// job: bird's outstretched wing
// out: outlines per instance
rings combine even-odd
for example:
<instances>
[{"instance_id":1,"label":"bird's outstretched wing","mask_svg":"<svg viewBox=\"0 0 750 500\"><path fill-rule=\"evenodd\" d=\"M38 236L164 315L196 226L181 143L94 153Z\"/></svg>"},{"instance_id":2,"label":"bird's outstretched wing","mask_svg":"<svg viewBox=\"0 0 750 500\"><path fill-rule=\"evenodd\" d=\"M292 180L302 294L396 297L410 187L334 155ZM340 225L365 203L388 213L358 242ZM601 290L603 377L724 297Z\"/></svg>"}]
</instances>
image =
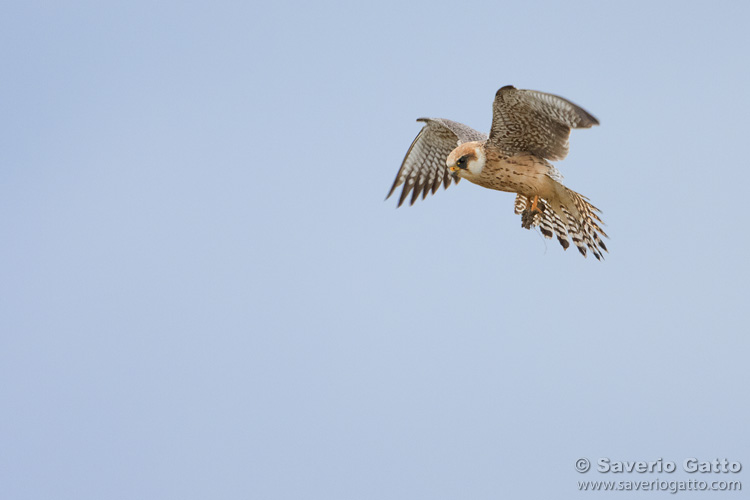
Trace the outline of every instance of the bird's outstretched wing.
<instances>
[{"instance_id":1,"label":"bird's outstretched wing","mask_svg":"<svg viewBox=\"0 0 750 500\"><path fill-rule=\"evenodd\" d=\"M488 144L496 147L506 154L530 153L536 156L552 161L565 159L568 152L568 140L571 128L588 128L599 123L597 119L582 108L559 96L531 90L516 89L512 86L506 86L497 91L493 106L493 119Z\"/></svg>"},{"instance_id":2,"label":"bird's outstretched wing","mask_svg":"<svg viewBox=\"0 0 750 500\"><path fill-rule=\"evenodd\" d=\"M452 178L446 166L446 160L451 151L464 142L477 141L483 141L487 139L487 135L460 123L445 119L419 118L425 125L415 139L407 152L391 189L386 199L392 195L398 186L404 185L400 197L398 206L402 205L407 196L412 192L410 204L413 205L421 193L423 200L430 191L434 194L442 183L447 188L451 183ZM456 184L460 179L454 178Z\"/></svg>"}]
</instances>

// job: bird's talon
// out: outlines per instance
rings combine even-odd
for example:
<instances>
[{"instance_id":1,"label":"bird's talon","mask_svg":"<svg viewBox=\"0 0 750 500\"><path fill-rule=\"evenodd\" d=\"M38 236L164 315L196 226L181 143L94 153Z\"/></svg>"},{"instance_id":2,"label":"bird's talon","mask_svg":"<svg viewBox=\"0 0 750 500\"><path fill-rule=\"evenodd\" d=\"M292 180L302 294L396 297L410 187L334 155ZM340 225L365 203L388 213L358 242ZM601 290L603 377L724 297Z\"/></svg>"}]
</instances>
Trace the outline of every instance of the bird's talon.
<instances>
[{"instance_id":1,"label":"bird's talon","mask_svg":"<svg viewBox=\"0 0 750 500\"><path fill-rule=\"evenodd\" d=\"M527 229L531 229L533 224L535 215L539 211L526 209L521 213L522 223L522 228Z\"/></svg>"}]
</instances>

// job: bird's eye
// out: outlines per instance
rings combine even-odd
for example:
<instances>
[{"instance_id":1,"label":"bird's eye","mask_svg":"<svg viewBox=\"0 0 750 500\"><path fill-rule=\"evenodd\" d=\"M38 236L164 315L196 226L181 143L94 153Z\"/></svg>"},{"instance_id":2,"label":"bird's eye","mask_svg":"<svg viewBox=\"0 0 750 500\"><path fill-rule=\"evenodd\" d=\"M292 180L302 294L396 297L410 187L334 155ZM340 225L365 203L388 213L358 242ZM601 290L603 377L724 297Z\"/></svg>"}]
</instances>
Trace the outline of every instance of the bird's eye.
<instances>
[{"instance_id":1,"label":"bird's eye","mask_svg":"<svg viewBox=\"0 0 750 500\"><path fill-rule=\"evenodd\" d=\"M457 162L457 166L460 168L466 168L466 165L467 159L464 155L464 157L461 157Z\"/></svg>"}]
</instances>

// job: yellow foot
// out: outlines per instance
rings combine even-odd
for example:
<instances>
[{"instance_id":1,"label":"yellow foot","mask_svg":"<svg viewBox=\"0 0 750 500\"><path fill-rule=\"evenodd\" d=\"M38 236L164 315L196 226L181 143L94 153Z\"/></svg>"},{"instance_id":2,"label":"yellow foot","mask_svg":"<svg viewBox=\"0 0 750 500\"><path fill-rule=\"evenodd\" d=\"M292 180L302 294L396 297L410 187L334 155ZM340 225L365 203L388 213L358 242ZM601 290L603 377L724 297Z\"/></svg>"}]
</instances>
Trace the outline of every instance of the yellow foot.
<instances>
[{"instance_id":1,"label":"yellow foot","mask_svg":"<svg viewBox=\"0 0 750 500\"><path fill-rule=\"evenodd\" d=\"M531 205L530 210L531 212L538 211L539 211L537 206L538 200L538 195L535 195Z\"/></svg>"},{"instance_id":2,"label":"yellow foot","mask_svg":"<svg viewBox=\"0 0 750 500\"><path fill-rule=\"evenodd\" d=\"M532 203L530 207L525 209L522 213L522 227L526 229L530 229L534 222L535 216L537 213L541 214L544 207L538 204L538 195L535 195L533 199Z\"/></svg>"}]
</instances>

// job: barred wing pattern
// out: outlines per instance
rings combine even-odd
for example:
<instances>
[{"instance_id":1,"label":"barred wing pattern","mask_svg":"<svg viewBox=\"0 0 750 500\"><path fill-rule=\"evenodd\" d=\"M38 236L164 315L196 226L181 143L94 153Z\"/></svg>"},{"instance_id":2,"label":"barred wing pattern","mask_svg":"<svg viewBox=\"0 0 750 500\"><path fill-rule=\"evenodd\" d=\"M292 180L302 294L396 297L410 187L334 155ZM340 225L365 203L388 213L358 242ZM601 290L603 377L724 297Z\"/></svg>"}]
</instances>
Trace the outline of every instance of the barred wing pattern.
<instances>
[{"instance_id":1,"label":"barred wing pattern","mask_svg":"<svg viewBox=\"0 0 750 500\"><path fill-rule=\"evenodd\" d=\"M506 154L529 153L553 161L565 159L568 152L568 141L571 128L588 128L599 124L598 120L582 108L559 96L531 90L521 90L508 85L497 91L493 106L493 120L488 145L493 145Z\"/></svg>"},{"instance_id":2,"label":"barred wing pattern","mask_svg":"<svg viewBox=\"0 0 750 500\"><path fill-rule=\"evenodd\" d=\"M446 160L451 151L464 142L477 141L483 141L487 139L487 135L460 123L445 119L419 118L425 125L413 142L404 159L391 189L386 199L392 195L398 186L404 185L399 200L398 206L402 205L411 191L410 205L413 205L421 193L423 200L430 191L434 194L442 183L447 190L453 179L456 184L460 180L452 177L447 169Z\"/></svg>"}]
</instances>

